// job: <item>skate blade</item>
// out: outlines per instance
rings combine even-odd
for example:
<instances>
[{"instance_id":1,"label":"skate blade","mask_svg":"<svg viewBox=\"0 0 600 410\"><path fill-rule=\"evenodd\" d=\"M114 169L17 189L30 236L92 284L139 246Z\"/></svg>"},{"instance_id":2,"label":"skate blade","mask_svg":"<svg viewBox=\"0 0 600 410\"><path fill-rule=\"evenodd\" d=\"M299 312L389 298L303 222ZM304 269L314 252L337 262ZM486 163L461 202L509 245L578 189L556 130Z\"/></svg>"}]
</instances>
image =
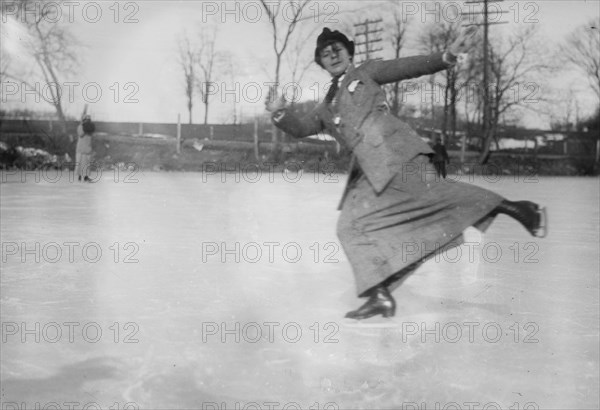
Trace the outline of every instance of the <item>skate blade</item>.
<instances>
[{"instance_id":1,"label":"skate blade","mask_svg":"<svg viewBox=\"0 0 600 410\"><path fill-rule=\"evenodd\" d=\"M385 318L369 319L359 320L346 318L340 323L343 327L352 328L356 328L360 329L371 328L377 329L382 328L395 328L400 327L399 323L390 318Z\"/></svg>"},{"instance_id":2,"label":"skate blade","mask_svg":"<svg viewBox=\"0 0 600 410\"><path fill-rule=\"evenodd\" d=\"M544 238L547 236L548 232L548 219L546 207L540 207L537 211L540 217L540 221L539 228L534 231L534 235L535 237Z\"/></svg>"}]
</instances>

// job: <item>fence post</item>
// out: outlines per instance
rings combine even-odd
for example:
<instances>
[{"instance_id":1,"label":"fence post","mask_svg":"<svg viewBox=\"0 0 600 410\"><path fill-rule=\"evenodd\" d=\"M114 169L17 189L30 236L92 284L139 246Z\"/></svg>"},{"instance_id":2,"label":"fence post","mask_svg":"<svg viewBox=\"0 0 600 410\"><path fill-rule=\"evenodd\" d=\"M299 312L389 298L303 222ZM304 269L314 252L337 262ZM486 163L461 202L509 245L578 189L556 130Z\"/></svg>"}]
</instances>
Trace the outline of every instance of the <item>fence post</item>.
<instances>
[{"instance_id":1,"label":"fence post","mask_svg":"<svg viewBox=\"0 0 600 410\"><path fill-rule=\"evenodd\" d=\"M210 133L210 140L213 140L214 138L214 129L212 125L211 125L209 129Z\"/></svg>"},{"instance_id":2,"label":"fence post","mask_svg":"<svg viewBox=\"0 0 600 410\"><path fill-rule=\"evenodd\" d=\"M143 134L143 123L140 122L139 125L138 130L138 134L141 135Z\"/></svg>"},{"instance_id":3,"label":"fence post","mask_svg":"<svg viewBox=\"0 0 600 410\"><path fill-rule=\"evenodd\" d=\"M595 160L596 162L600 162L600 139L598 139L596 145L596 156Z\"/></svg>"},{"instance_id":4,"label":"fence post","mask_svg":"<svg viewBox=\"0 0 600 410\"><path fill-rule=\"evenodd\" d=\"M258 138L258 121L255 117L254 126L254 152L255 158L258 162L259 159L259 155Z\"/></svg>"},{"instance_id":5,"label":"fence post","mask_svg":"<svg viewBox=\"0 0 600 410\"><path fill-rule=\"evenodd\" d=\"M461 156L460 158L461 164L464 164L465 159L466 145L466 136L464 133L461 137Z\"/></svg>"},{"instance_id":6,"label":"fence post","mask_svg":"<svg viewBox=\"0 0 600 410\"><path fill-rule=\"evenodd\" d=\"M180 154L180 149L181 131L181 127L180 114L178 114L177 125L176 147L176 153L179 154Z\"/></svg>"},{"instance_id":7,"label":"fence post","mask_svg":"<svg viewBox=\"0 0 600 410\"><path fill-rule=\"evenodd\" d=\"M566 138L563 142L563 147L564 155L567 155L568 153L568 142Z\"/></svg>"}]
</instances>

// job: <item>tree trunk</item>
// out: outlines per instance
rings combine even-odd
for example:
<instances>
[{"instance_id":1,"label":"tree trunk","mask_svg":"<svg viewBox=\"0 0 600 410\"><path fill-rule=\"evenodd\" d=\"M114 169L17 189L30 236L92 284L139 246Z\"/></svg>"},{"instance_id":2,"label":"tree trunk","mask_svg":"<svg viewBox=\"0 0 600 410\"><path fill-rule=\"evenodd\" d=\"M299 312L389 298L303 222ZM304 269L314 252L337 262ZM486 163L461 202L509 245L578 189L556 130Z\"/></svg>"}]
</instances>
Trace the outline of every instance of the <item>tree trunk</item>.
<instances>
[{"instance_id":1,"label":"tree trunk","mask_svg":"<svg viewBox=\"0 0 600 410\"><path fill-rule=\"evenodd\" d=\"M482 165L486 164L489 158L490 151L489 148L489 141L485 140L484 141L484 145L478 160L479 164Z\"/></svg>"},{"instance_id":2,"label":"tree trunk","mask_svg":"<svg viewBox=\"0 0 600 410\"><path fill-rule=\"evenodd\" d=\"M456 88L456 72L454 70L451 77L452 82L451 93L451 100L450 104L451 110L451 134L453 141L456 136L457 121L456 108L457 91Z\"/></svg>"},{"instance_id":3,"label":"tree trunk","mask_svg":"<svg viewBox=\"0 0 600 410\"><path fill-rule=\"evenodd\" d=\"M205 83L204 93L203 98L203 102L205 106L204 117L204 124L207 125L209 104L209 86L210 82L207 80Z\"/></svg>"},{"instance_id":4,"label":"tree trunk","mask_svg":"<svg viewBox=\"0 0 600 410\"><path fill-rule=\"evenodd\" d=\"M430 77L430 82L432 90L431 105L431 130L435 129L435 93L434 89L435 85L435 76L433 73Z\"/></svg>"},{"instance_id":5,"label":"tree trunk","mask_svg":"<svg viewBox=\"0 0 600 410\"><path fill-rule=\"evenodd\" d=\"M484 136L482 152L479 158L479 164L484 165L488 161L490 154L490 149L491 143L495 138L500 114L498 108L497 103L494 108L494 112L490 114L490 123L487 129L487 135Z\"/></svg>"},{"instance_id":6,"label":"tree trunk","mask_svg":"<svg viewBox=\"0 0 600 410\"><path fill-rule=\"evenodd\" d=\"M443 141L447 141L447 124L448 120L449 100L449 91L451 86L450 81L450 71L449 68L446 72L446 84L444 92L444 110L443 114L442 133L442 137Z\"/></svg>"},{"instance_id":7,"label":"tree trunk","mask_svg":"<svg viewBox=\"0 0 600 410\"><path fill-rule=\"evenodd\" d=\"M276 99L279 94L279 79L280 73L281 55L277 53L276 61L275 84L274 95ZM278 136L279 129L278 129L273 122L272 127L272 136L273 150L275 151L277 150Z\"/></svg>"},{"instance_id":8,"label":"tree trunk","mask_svg":"<svg viewBox=\"0 0 600 410\"><path fill-rule=\"evenodd\" d=\"M61 146L61 148L67 144L67 123L62 106L62 102L60 92L57 87L56 91L53 87L48 87L51 93L52 100L52 104L55 108L58 118L60 126L59 131L60 134L58 139L59 141L57 145ZM37 62L41 69L47 84L60 84L56 74L53 69L52 64L44 48L41 59L36 57Z\"/></svg>"},{"instance_id":9,"label":"tree trunk","mask_svg":"<svg viewBox=\"0 0 600 410\"><path fill-rule=\"evenodd\" d=\"M399 106L399 82L395 82L393 86L393 93L392 110L395 115L398 115L400 107Z\"/></svg>"}]
</instances>

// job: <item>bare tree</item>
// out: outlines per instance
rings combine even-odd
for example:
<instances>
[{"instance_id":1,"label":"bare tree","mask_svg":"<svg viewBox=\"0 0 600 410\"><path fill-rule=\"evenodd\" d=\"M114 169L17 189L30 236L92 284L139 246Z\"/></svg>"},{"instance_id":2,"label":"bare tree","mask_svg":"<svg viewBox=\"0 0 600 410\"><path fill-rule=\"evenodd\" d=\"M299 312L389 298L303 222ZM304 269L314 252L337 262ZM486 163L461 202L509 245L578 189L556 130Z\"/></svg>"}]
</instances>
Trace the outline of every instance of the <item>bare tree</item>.
<instances>
[{"instance_id":1,"label":"bare tree","mask_svg":"<svg viewBox=\"0 0 600 410\"><path fill-rule=\"evenodd\" d=\"M305 35L298 35L292 45L291 44L290 52L285 53L287 65L289 66L294 94L291 100L291 104L293 108L298 96L298 85L302 80L306 72L313 62L312 58L307 59L303 52L308 41L313 35L316 30L316 26Z\"/></svg>"},{"instance_id":2,"label":"bare tree","mask_svg":"<svg viewBox=\"0 0 600 410\"><path fill-rule=\"evenodd\" d=\"M469 137L480 134L483 127L483 101L484 99L482 89L480 85L483 74L483 51L481 47L474 47L470 50L467 62L459 69L459 81L458 92L464 104L464 116L467 136Z\"/></svg>"},{"instance_id":3,"label":"bare tree","mask_svg":"<svg viewBox=\"0 0 600 410\"><path fill-rule=\"evenodd\" d=\"M553 88L549 87L545 88L545 94L547 98L540 110L540 114L547 118L551 130L556 131L571 131L578 128L579 124L581 124L580 109L579 101L577 99L578 92L575 85L571 82L563 87L559 87Z\"/></svg>"},{"instance_id":4,"label":"bare tree","mask_svg":"<svg viewBox=\"0 0 600 410\"><path fill-rule=\"evenodd\" d=\"M185 92L187 100L187 106L189 114L189 123L192 124L192 114L194 97L197 91L204 106L204 124L208 123L208 117L210 98L213 92L214 79L213 77L215 65L217 62L217 53L215 46L217 35L217 26L209 26L202 28L196 38L190 38L185 31L178 40L179 50L179 63L182 68L184 75Z\"/></svg>"},{"instance_id":5,"label":"bare tree","mask_svg":"<svg viewBox=\"0 0 600 410\"><path fill-rule=\"evenodd\" d=\"M596 94L600 104L600 18L595 18L590 20L585 24L580 26L570 34L565 43L561 48L561 53L564 60L577 68L586 75L590 85Z\"/></svg>"},{"instance_id":6,"label":"bare tree","mask_svg":"<svg viewBox=\"0 0 600 410\"><path fill-rule=\"evenodd\" d=\"M187 105L189 116L189 124L192 124L192 119L193 101L196 82L196 77L195 68L197 61L197 55L186 32L184 32L178 42L179 50L179 62L184 74L184 80L185 92L187 100Z\"/></svg>"},{"instance_id":7,"label":"bare tree","mask_svg":"<svg viewBox=\"0 0 600 410\"><path fill-rule=\"evenodd\" d=\"M238 75L237 66L234 62L234 58L232 54L226 51L221 54L222 67L222 74L227 77L231 84L235 84ZM237 103L235 95L233 99L232 111L232 115L231 119L233 124L235 125L239 122L238 115Z\"/></svg>"},{"instance_id":8,"label":"bare tree","mask_svg":"<svg viewBox=\"0 0 600 410\"><path fill-rule=\"evenodd\" d=\"M45 101L52 105L60 122L62 134L66 133L66 119L63 107L63 92L61 78L73 73L78 64L77 53L77 40L52 14L57 7L46 7L35 0L24 0L20 1L5 1L2 9L16 12L14 21L27 31L26 51L33 60L35 69L28 73L18 72L19 68L11 68L3 63L3 77L14 79L35 92ZM10 15L2 18L10 19ZM37 10L33 13L29 10Z\"/></svg>"},{"instance_id":9,"label":"bare tree","mask_svg":"<svg viewBox=\"0 0 600 410\"><path fill-rule=\"evenodd\" d=\"M205 106L204 119L204 124L207 124L208 120L209 104L214 80L213 73L217 58L217 53L215 47L217 36L217 26L213 26L202 29L199 36L199 45L197 54L200 71L198 86L198 90L200 94L202 102Z\"/></svg>"},{"instance_id":10,"label":"bare tree","mask_svg":"<svg viewBox=\"0 0 600 410\"><path fill-rule=\"evenodd\" d=\"M393 11L393 21L387 24L386 31L390 33L389 37L393 52L393 58L397 59L400 58L401 52L406 40L406 31L409 24L409 20L402 16L399 10L399 6L394 2ZM395 82L388 87L388 94L390 95L392 104L392 112L397 115L400 110L400 93L399 82Z\"/></svg>"},{"instance_id":11,"label":"bare tree","mask_svg":"<svg viewBox=\"0 0 600 410\"><path fill-rule=\"evenodd\" d=\"M506 47L501 44L492 44L490 48L490 71L493 88L490 90L491 104L490 132L483 142L482 152L479 159L481 163L485 163L489 155L491 141L496 138L496 132L501 117L515 106L535 110L540 100L539 89L539 82L534 81L553 69L551 65L545 61L540 45L535 43L538 26L530 25L519 30L508 40Z\"/></svg>"},{"instance_id":12,"label":"bare tree","mask_svg":"<svg viewBox=\"0 0 600 410\"><path fill-rule=\"evenodd\" d=\"M276 60L275 62L274 85L270 92L276 95L278 94L280 78L280 73L282 57L289 43L291 37L299 21L303 20L310 17L302 17L303 11L312 0L302 0L296 3L280 0L275 1L261 0L263 7L266 12L272 30L273 48ZM272 131L272 142L276 144L277 142L278 129L273 124ZM282 10L284 4L287 12L292 7L291 14L286 12L286 15L282 15Z\"/></svg>"},{"instance_id":13,"label":"bare tree","mask_svg":"<svg viewBox=\"0 0 600 410\"><path fill-rule=\"evenodd\" d=\"M429 53L434 53L443 52L458 38L460 26L456 23L446 22L428 25L422 33L419 40L422 50ZM447 136L449 113L451 120L452 137L456 131L456 108L457 90L456 86L457 78L457 72L455 66L445 70L444 93L443 118L441 123L442 135ZM435 111L434 102L438 85L435 81L436 75L434 74L430 76L430 82L432 89L432 104L431 108L433 117ZM434 123L434 118L431 119Z\"/></svg>"}]
</instances>

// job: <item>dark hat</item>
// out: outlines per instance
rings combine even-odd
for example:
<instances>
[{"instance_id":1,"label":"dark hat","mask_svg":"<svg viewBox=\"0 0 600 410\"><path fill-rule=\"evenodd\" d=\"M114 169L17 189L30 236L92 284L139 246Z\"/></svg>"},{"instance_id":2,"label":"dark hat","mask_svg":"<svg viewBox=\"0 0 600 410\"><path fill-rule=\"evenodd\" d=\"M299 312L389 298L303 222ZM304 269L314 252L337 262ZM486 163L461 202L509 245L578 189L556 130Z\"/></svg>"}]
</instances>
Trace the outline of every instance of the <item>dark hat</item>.
<instances>
[{"instance_id":1,"label":"dark hat","mask_svg":"<svg viewBox=\"0 0 600 410\"><path fill-rule=\"evenodd\" d=\"M84 121L82 125L82 127L84 134L93 134L95 131L95 124L90 120L88 121Z\"/></svg>"},{"instance_id":2,"label":"dark hat","mask_svg":"<svg viewBox=\"0 0 600 410\"><path fill-rule=\"evenodd\" d=\"M350 56L354 56L355 46L354 42L349 40L344 34L336 30L332 32L329 28L324 28L322 32L317 39L317 45L315 51L315 62L322 67L320 59L320 52L329 45L337 42L341 42L345 47L350 55Z\"/></svg>"}]
</instances>

